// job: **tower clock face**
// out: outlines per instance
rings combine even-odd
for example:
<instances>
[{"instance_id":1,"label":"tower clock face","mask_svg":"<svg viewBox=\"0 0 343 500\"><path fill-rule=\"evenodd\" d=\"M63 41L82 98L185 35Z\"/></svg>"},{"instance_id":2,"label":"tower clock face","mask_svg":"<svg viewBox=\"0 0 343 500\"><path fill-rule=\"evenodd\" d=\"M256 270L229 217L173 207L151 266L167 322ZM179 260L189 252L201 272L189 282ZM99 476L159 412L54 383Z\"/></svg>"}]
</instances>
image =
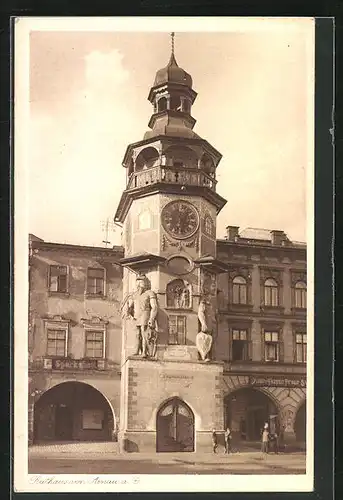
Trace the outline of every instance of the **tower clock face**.
<instances>
[{"instance_id":1,"label":"tower clock face","mask_svg":"<svg viewBox=\"0 0 343 500\"><path fill-rule=\"evenodd\" d=\"M190 203L182 200L178 200L169 203L163 208L161 218L164 229L173 237L177 239L183 239L192 236L198 228L199 224L199 215L197 209Z\"/></svg>"}]
</instances>

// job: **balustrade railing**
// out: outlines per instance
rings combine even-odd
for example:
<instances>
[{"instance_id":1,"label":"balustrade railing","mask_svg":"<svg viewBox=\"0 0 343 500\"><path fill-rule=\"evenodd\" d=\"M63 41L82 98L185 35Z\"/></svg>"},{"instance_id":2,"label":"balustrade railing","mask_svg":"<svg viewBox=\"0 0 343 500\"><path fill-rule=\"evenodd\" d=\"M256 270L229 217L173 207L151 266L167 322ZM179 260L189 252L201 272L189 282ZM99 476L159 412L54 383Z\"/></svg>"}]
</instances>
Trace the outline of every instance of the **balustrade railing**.
<instances>
[{"instance_id":1,"label":"balustrade railing","mask_svg":"<svg viewBox=\"0 0 343 500\"><path fill-rule=\"evenodd\" d=\"M144 170L132 173L128 181L127 189L131 189L138 188L157 183L163 183L194 186L205 186L215 191L216 187L216 180L206 173L202 171L193 169L179 169L163 166L159 166Z\"/></svg>"}]
</instances>

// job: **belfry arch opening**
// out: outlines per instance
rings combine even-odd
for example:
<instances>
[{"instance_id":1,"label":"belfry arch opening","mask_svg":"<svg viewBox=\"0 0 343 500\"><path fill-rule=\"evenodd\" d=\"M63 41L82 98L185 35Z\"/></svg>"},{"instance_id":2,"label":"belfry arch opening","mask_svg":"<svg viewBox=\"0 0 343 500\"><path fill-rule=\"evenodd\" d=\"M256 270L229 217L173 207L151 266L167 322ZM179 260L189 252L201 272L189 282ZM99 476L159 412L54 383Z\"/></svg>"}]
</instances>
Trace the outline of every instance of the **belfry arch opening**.
<instances>
[{"instance_id":1,"label":"belfry arch opening","mask_svg":"<svg viewBox=\"0 0 343 500\"><path fill-rule=\"evenodd\" d=\"M85 383L77 382L65 382L55 386L44 393L35 404L34 409L34 442L57 441L111 441L115 428L115 416L109 403L105 397L95 388Z\"/></svg>"},{"instance_id":2,"label":"belfry arch opening","mask_svg":"<svg viewBox=\"0 0 343 500\"><path fill-rule=\"evenodd\" d=\"M147 147L138 154L135 164L136 166L135 170L138 171L145 170L153 167L157 165L159 160L159 154L157 150L155 148L151 147Z\"/></svg>"},{"instance_id":3,"label":"belfry arch opening","mask_svg":"<svg viewBox=\"0 0 343 500\"><path fill-rule=\"evenodd\" d=\"M189 406L184 401L179 398L175 397L162 404L157 413L156 420L156 452L194 452L194 447L195 421L193 412Z\"/></svg>"},{"instance_id":4,"label":"belfry arch opening","mask_svg":"<svg viewBox=\"0 0 343 500\"><path fill-rule=\"evenodd\" d=\"M279 433L280 425L278 410L273 400L263 392L256 389L248 388L242 388L231 393L226 396L224 402L224 417L225 427L229 427L238 441L248 441L253 442L260 441L263 428L267 422L271 433Z\"/></svg>"},{"instance_id":5,"label":"belfry arch opening","mask_svg":"<svg viewBox=\"0 0 343 500\"><path fill-rule=\"evenodd\" d=\"M198 160L197 154L190 148L186 146L181 146L177 145L168 147L165 152L166 162L167 166L175 167L180 168L197 168Z\"/></svg>"},{"instance_id":6,"label":"belfry arch opening","mask_svg":"<svg viewBox=\"0 0 343 500\"><path fill-rule=\"evenodd\" d=\"M162 112L166 110L167 110L168 104L167 98L166 97L162 97L158 100L157 105L157 110L158 112Z\"/></svg>"},{"instance_id":7,"label":"belfry arch opening","mask_svg":"<svg viewBox=\"0 0 343 500\"><path fill-rule=\"evenodd\" d=\"M212 177L215 177L215 167L214 163L212 159L209 155L205 153L201 158L200 163L200 167L202 171L203 171Z\"/></svg>"}]
</instances>

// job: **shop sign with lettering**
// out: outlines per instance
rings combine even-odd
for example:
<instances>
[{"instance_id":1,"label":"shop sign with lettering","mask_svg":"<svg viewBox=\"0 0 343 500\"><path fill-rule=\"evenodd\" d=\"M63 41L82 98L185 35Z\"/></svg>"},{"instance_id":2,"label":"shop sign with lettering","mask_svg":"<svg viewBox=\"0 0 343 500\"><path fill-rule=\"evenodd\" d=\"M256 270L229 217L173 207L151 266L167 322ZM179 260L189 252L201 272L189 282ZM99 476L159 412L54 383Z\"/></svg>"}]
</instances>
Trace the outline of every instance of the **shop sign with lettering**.
<instances>
[{"instance_id":1,"label":"shop sign with lettering","mask_svg":"<svg viewBox=\"0 0 343 500\"><path fill-rule=\"evenodd\" d=\"M267 387L277 387L298 388L306 388L306 379L299 379L283 377L249 377L249 381L250 385L254 386Z\"/></svg>"},{"instance_id":2,"label":"shop sign with lettering","mask_svg":"<svg viewBox=\"0 0 343 500\"><path fill-rule=\"evenodd\" d=\"M52 367L53 369L62 370L69 370L67 369L79 370L96 369L98 368L96 359L83 360L65 359L53 359L52 362Z\"/></svg>"}]
</instances>

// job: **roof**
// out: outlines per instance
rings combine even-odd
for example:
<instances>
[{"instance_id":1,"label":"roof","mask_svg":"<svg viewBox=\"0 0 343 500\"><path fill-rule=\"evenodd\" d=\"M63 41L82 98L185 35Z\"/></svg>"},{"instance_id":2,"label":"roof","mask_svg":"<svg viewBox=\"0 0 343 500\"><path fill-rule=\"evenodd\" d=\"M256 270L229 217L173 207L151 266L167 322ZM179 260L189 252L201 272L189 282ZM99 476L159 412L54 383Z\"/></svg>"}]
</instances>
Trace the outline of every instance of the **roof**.
<instances>
[{"instance_id":1,"label":"roof","mask_svg":"<svg viewBox=\"0 0 343 500\"><path fill-rule=\"evenodd\" d=\"M271 230L267 229L257 228L251 228L249 227L239 232L239 237L242 238L246 239L267 240L271 241L272 236L271 235Z\"/></svg>"},{"instance_id":2,"label":"roof","mask_svg":"<svg viewBox=\"0 0 343 500\"><path fill-rule=\"evenodd\" d=\"M29 235L29 242L33 248L38 248L46 250L56 250L58 249L63 250L76 251L80 250L84 251L109 253L113 255L116 254L122 255L124 252L124 248L121 246L104 247L96 246L83 245L67 243L49 242L39 238L33 235ZM34 238L30 237L34 236Z\"/></svg>"},{"instance_id":3,"label":"roof","mask_svg":"<svg viewBox=\"0 0 343 500\"><path fill-rule=\"evenodd\" d=\"M186 71L179 67L177 63L173 51L167 66L157 71L154 82L154 86L156 86L171 82L185 85L191 88L192 86L192 78Z\"/></svg>"}]
</instances>

